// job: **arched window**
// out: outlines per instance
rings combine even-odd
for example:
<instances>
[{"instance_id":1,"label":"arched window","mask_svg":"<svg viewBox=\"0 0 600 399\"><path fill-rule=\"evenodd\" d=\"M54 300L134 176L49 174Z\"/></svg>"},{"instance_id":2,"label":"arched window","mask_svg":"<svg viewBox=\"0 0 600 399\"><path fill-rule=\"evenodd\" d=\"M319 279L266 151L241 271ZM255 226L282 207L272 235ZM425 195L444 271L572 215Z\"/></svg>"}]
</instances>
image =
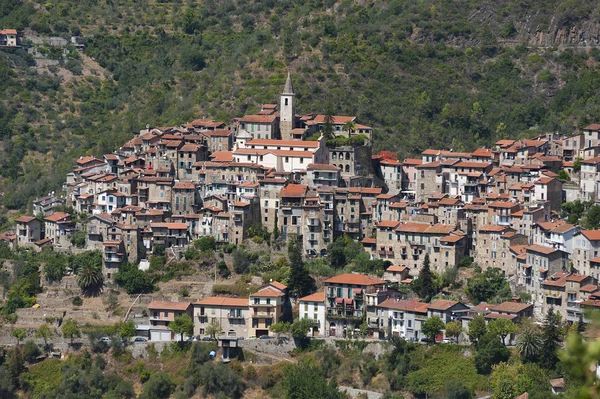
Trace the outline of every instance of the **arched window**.
<instances>
[{"instance_id":1,"label":"arched window","mask_svg":"<svg viewBox=\"0 0 600 399\"><path fill-rule=\"evenodd\" d=\"M332 154L332 159L337 159L337 155L334 151Z\"/></svg>"},{"instance_id":2,"label":"arched window","mask_svg":"<svg viewBox=\"0 0 600 399\"><path fill-rule=\"evenodd\" d=\"M285 98L285 106L289 105L288 104L288 98Z\"/></svg>"},{"instance_id":3,"label":"arched window","mask_svg":"<svg viewBox=\"0 0 600 399\"><path fill-rule=\"evenodd\" d=\"M345 165L345 172L350 172L350 165L346 164L348 165Z\"/></svg>"},{"instance_id":4,"label":"arched window","mask_svg":"<svg viewBox=\"0 0 600 399\"><path fill-rule=\"evenodd\" d=\"M350 160L350 154L348 151L346 154L346 160Z\"/></svg>"}]
</instances>

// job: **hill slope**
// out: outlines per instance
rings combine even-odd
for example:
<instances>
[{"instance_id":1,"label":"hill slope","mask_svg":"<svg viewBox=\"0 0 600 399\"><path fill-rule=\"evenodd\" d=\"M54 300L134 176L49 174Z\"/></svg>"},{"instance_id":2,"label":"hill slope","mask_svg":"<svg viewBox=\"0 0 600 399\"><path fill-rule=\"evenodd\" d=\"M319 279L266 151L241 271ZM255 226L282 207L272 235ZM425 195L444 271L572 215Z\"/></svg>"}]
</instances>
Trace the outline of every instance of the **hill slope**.
<instances>
[{"instance_id":1,"label":"hill slope","mask_svg":"<svg viewBox=\"0 0 600 399\"><path fill-rule=\"evenodd\" d=\"M288 69L292 71L300 112L327 112L358 115L360 121L375 127L375 147L397 150L403 157L433 146L467 150L506 137L518 137L551 130L568 134L587 123L600 120L600 102L596 95L600 84L598 43L600 39L599 2L513 0L501 2L430 0L416 3L408 1L295 1L190 1L62 0L46 2L0 0L0 27L30 28L36 35L68 37L79 33L87 38L86 53L104 69L84 71L85 60L70 48L64 56L48 46L35 46L46 58L60 60L58 65L42 71L26 53L0 51L0 87L5 95L0 108L0 188L5 194L0 203L6 209L24 208L33 196L58 188L75 156L91 152L97 155L114 150L142 126L182 123L201 116L224 120L258 110L260 103L276 101ZM64 79L67 70L74 76Z\"/></svg>"}]
</instances>

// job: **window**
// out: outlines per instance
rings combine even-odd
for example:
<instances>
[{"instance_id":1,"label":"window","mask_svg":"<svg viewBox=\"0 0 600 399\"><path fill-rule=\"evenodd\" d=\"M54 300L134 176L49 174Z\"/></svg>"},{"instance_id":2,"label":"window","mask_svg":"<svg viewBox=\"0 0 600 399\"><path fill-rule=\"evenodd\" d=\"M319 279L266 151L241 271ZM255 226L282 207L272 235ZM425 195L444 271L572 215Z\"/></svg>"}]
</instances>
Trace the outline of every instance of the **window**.
<instances>
[{"instance_id":1,"label":"window","mask_svg":"<svg viewBox=\"0 0 600 399\"><path fill-rule=\"evenodd\" d=\"M307 311L308 311L308 303L305 303L304 306L304 310Z\"/></svg>"},{"instance_id":2,"label":"window","mask_svg":"<svg viewBox=\"0 0 600 399\"><path fill-rule=\"evenodd\" d=\"M352 298L352 288L348 288L347 291L348 296L346 297L351 298Z\"/></svg>"},{"instance_id":3,"label":"window","mask_svg":"<svg viewBox=\"0 0 600 399\"><path fill-rule=\"evenodd\" d=\"M254 303L255 305L260 304L260 298L254 298Z\"/></svg>"},{"instance_id":4,"label":"window","mask_svg":"<svg viewBox=\"0 0 600 399\"><path fill-rule=\"evenodd\" d=\"M271 301L271 299L269 298L266 299L266 304L269 305L270 305Z\"/></svg>"},{"instance_id":5,"label":"window","mask_svg":"<svg viewBox=\"0 0 600 399\"><path fill-rule=\"evenodd\" d=\"M258 319L253 319L252 322L252 328L258 328Z\"/></svg>"},{"instance_id":6,"label":"window","mask_svg":"<svg viewBox=\"0 0 600 399\"><path fill-rule=\"evenodd\" d=\"M289 163L289 157L285 157L285 162L288 163Z\"/></svg>"},{"instance_id":7,"label":"window","mask_svg":"<svg viewBox=\"0 0 600 399\"><path fill-rule=\"evenodd\" d=\"M168 317L168 312L164 312L164 317Z\"/></svg>"},{"instance_id":8,"label":"window","mask_svg":"<svg viewBox=\"0 0 600 399\"><path fill-rule=\"evenodd\" d=\"M285 106L289 105L288 104L288 98L285 98Z\"/></svg>"}]
</instances>

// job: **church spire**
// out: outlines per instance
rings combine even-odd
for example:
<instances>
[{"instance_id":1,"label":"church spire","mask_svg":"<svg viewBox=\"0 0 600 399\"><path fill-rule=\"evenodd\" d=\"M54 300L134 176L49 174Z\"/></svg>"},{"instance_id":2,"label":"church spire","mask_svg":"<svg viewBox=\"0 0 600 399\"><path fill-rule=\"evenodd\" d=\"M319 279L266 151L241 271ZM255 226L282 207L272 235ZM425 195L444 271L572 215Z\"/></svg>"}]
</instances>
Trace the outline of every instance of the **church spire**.
<instances>
[{"instance_id":1,"label":"church spire","mask_svg":"<svg viewBox=\"0 0 600 399\"><path fill-rule=\"evenodd\" d=\"M288 74L284 88L283 94L294 94L291 78L290 72L288 70Z\"/></svg>"}]
</instances>

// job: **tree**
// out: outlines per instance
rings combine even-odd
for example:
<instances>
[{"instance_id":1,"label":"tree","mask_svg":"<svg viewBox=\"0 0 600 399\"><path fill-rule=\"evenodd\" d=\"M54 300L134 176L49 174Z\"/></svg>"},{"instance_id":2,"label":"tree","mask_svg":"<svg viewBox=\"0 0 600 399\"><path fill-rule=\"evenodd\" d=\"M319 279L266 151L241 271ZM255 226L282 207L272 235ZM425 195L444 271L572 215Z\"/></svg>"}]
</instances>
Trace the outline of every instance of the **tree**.
<instances>
[{"instance_id":1,"label":"tree","mask_svg":"<svg viewBox=\"0 0 600 399\"><path fill-rule=\"evenodd\" d=\"M216 242L214 237L212 236L203 236L194 242L194 247L199 250L202 251L210 251L215 249L216 247Z\"/></svg>"},{"instance_id":2,"label":"tree","mask_svg":"<svg viewBox=\"0 0 600 399\"><path fill-rule=\"evenodd\" d=\"M568 174L565 170L559 170L558 175L559 180L563 182L569 181L570 180L570 176Z\"/></svg>"},{"instance_id":3,"label":"tree","mask_svg":"<svg viewBox=\"0 0 600 399\"><path fill-rule=\"evenodd\" d=\"M35 338L42 339L44 342L44 347L47 348L48 346L48 341L54 337L54 333L48 324L42 324L37 330L35 333Z\"/></svg>"},{"instance_id":4,"label":"tree","mask_svg":"<svg viewBox=\"0 0 600 399\"><path fill-rule=\"evenodd\" d=\"M510 356L510 352L508 348L501 343L498 336L487 331L479 340L477 347L477 351L474 357L475 366L480 374L489 374L492 370L492 366L501 362L504 362L508 360Z\"/></svg>"},{"instance_id":5,"label":"tree","mask_svg":"<svg viewBox=\"0 0 600 399\"><path fill-rule=\"evenodd\" d=\"M223 332L223 331L221 326L219 322L216 318L213 318L205 330L205 334L213 338L217 338L215 337Z\"/></svg>"},{"instance_id":6,"label":"tree","mask_svg":"<svg viewBox=\"0 0 600 399\"><path fill-rule=\"evenodd\" d=\"M26 336L26 332L25 330L20 328L16 328L11 331L11 336L15 337L17 340L17 345L20 345L20 341L22 341Z\"/></svg>"},{"instance_id":7,"label":"tree","mask_svg":"<svg viewBox=\"0 0 600 399\"><path fill-rule=\"evenodd\" d=\"M74 256L73 263L74 268L77 278L78 285L84 294L89 295L95 295L101 290L103 285L102 262L102 256L99 252L96 251L92 252L86 252L80 255Z\"/></svg>"},{"instance_id":8,"label":"tree","mask_svg":"<svg viewBox=\"0 0 600 399\"><path fill-rule=\"evenodd\" d=\"M466 293L475 303L484 302L491 302L489 301L500 302L510 299L512 295L509 284L499 268L489 268L484 273L480 273L471 278L467 279Z\"/></svg>"},{"instance_id":9,"label":"tree","mask_svg":"<svg viewBox=\"0 0 600 399\"><path fill-rule=\"evenodd\" d=\"M561 318L560 313L554 311L552 305L548 310L543 323L541 338L542 341L540 357L540 365L549 370L553 370L558 362L558 356L557 352L561 345L562 340L561 323Z\"/></svg>"},{"instance_id":10,"label":"tree","mask_svg":"<svg viewBox=\"0 0 600 399\"><path fill-rule=\"evenodd\" d=\"M63 277L66 270L66 264L64 260L56 256L49 259L44 266L43 270L45 275L46 279L52 282L61 281Z\"/></svg>"},{"instance_id":11,"label":"tree","mask_svg":"<svg viewBox=\"0 0 600 399\"><path fill-rule=\"evenodd\" d=\"M73 344L74 337L75 338L80 338L81 336L81 331L76 321L72 319L67 319L69 320L64 321L61 328L62 334L64 338L70 339L70 343Z\"/></svg>"},{"instance_id":12,"label":"tree","mask_svg":"<svg viewBox=\"0 0 600 399\"><path fill-rule=\"evenodd\" d=\"M271 325L269 329L272 332L276 334L277 339L281 338L280 337L280 334L289 332L290 330L291 324L287 322L279 322Z\"/></svg>"},{"instance_id":13,"label":"tree","mask_svg":"<svg viewBox=\"0 0 600 399\"><path fill-rule=\"evenodd\" d=\"M452 379L445 384L443 395L443 399L473 399L475 395L473 391L466 386L463 382L457 379Z\"/></svg>"},{"instance_id":14,"label":"tree","mask_svg":"<svg viewBox=\"0 0 600 399\"><path fill-rule=\"evenodd\" d=\"M11 377L9 370L4 366L0 366L0 398L10 399L17 398L15 394L15 386Z\"/></svg>"},{"instance_id":15,"label":"tree","mask_svg":"<svg viewBox=\"0 0 600 399\"><path fill-rule=\"evenodd\" d=\"M240 248L236 248L232 253L232 259L233 267L234 271L238 274L244 274L248 273L250 265L250 260L247 253L244 249Z\"/></svg>"},{"instance_id":16,"label":"tree","mask_svg":"<svg viewBox=\"0 0 600 399\"><path fill-rule=\"evenodd\" d=\"M130 321L117 323L115 326L115 329L119 336L123 338L130 338L134 336L136 332L136 328L135 324L132 320L128 320Z\"/></svg>"},{"instance_id":17,"label":"tree","mask_svg":"<svg viewBox=\"0 0 600 399\"><path fill-rule=\"evenodd\" d=\"M193 335L194 323L192 319L187 314L183 314L183 315L175 317L173 321L169 323L169 329L175 334L180 334L180 342L183 342L184 338L184 335L191 336Z\"/></svg>"},{"instance_id":18,"label":"tree","mask_svg":"<svg viewBox=\"0 0 600 399\"><path fill-rule=\"evenodd\" d=\"M581 222L582 226L587 229L594 230L600 227L600 205L592 205L587 211Z\"/></svg>"},{"instance_id":19,"label":"tree","mask_svg":"<svg viewBox=\"0 0 600 399\"><path fill-rule=\"evenodd\" d=\"M149 293L155 290L154 289L153 277L146 272L139 269L136 265L127 262L122 265L114 276L114 281L121 287L125 289L128 294L132 294Z\"/></svg>"},{"instance_id":20,"label":"tree","mask_svg":"<svg viewBox=\"0 0 600 399\"><path fill-rule=\"evenodd\" d=\"M308 318L303 318L298 320L297 320L291 325L290 330L291 334L294 339L301 340L307 337L307 331L315 325L315 320Z\"/></svg>"},{"instance_id":21,"label":"tree","mask_svg":"<svg viewBox=\"0 0 600 399\"><path fill-rule=\"evenodd\" d=\"M531 328L525 330L517 337L517 341L516 345L520 355L521 359L525 362L531 362L536 361L540 353L542 346L542 340L538 332Z\"/></svg>"},{"instance_id":22,"label":"tree","mask_svg":"<svg viewBox=\"0 0 600 399\"><path fill-rule=\"evenodd\" d=\"M34 363L41 354L41 352L38 346L31 340L29 340L25 342L23 349L24 356L25 360L29 363Z\"/></svg>"},{"instance_id":23,"label":"tree","mask_svg":"<svg viewBox=\"0 0 600 399\"><path fill-rule=\"evenodd\" d=\"M445 325L445 330L446 336L454 337L457 341L458 342L459 337L461 333L463 330L461 323L457 321L453 321L448 323Z\"/></svg>"},{"instance_id":24,"label":"tree","mask_svg":"<svg viewBox=\"0 0 600 399\"><path fill-rule=\"evenodd\" d=\"M341 399L345 397L344 394L340 393L335 383L335 378L328 383L321 368L303 362L288 367L285 374L283 383L284 389L284 397L287 399Z\"/></svg>"},{"instance_id":25,"label":"tree","mask_svg":"<svg viewBox=\"0 0 600 399\"><path fill-rule=\"evenodd\" d=\"M165 399L169 398L175 387L175 384L167 373L161 371L157 371L151 375L144 385L143 391L139 399Z\"/></svg>"},{"instance_id":26,"label":"tree","mask_svg":"<svg viewBox=\"0 0 600 399\"><path fill-rule=\"evenodd\" d=\"M314 290L315 284L314 280L305 269L301 253L300 242L297 236L289 237L288 250L288 255L290 266L290 275L288 281L288 291L293 294L299 297L305 296Z\"/></svg>"},{"instance_id":27,"label":"tree","mask_svg":"<svg viewBox=\"0 0 600 399\"><path fill-rule=\"evenodd\" d=\"M435 341L436 337L440 334L444 328L444 324L439 316L434 316L429 318L424 322L422 323L421 330L425 336L429 338L433 341Z\"/></svg>"},{"instance_id":28,"label":"tree","mask_svg":"<svg viewBox=\"0 0 600 399\"><path fill-rule=\"evenodd\" d=\"M241 398L243 395L245 387L241 377L230 367L222 363L216 364L205 364L200 367L198 375L198 382L205 387L203 389L204 396L212 394L216 398L226 397L236 399Z\"/></svg>"},{"instance_id":29,"label":"tree","mask_svg":"<svg viewBox=\"0 0 600 399\"><path fill-rule=\"evenodd\" d=\"M504 345L506 345L505 340L506 336L516 333L517 329L517 325L511 321L506 319L500 319L502 318L491 321L488 325L488 330L493 334L500 336Z\"/></svg>"},{"instance_id":30,"label":"tree","mask_svg":"<svg viewBox=\"0 0 600 399\"><path fill-rule=\"evenodd\" d=\"M434 283L434 276L430 268L430 261L429 254L425 254L423 265L419 273L418 277L413 283L413 289L418 296L425 301L429 302L436 293L436 289Z\"/></svg>"}]
</instances>

